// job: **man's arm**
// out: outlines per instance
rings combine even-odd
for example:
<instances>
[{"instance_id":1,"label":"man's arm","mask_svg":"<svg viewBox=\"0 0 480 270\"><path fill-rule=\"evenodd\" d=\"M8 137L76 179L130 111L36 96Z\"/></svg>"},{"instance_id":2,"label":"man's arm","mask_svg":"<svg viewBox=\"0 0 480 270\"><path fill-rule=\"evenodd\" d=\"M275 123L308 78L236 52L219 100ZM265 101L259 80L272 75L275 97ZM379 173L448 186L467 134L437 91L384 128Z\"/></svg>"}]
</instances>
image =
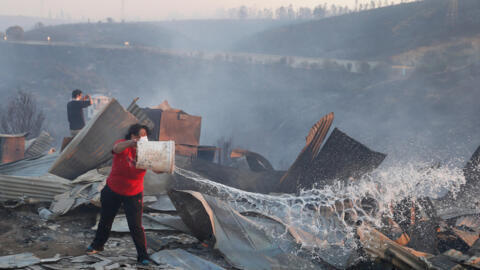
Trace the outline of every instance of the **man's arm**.
<instances>
[{"instance_id":1,"label":"man's arm","mask_svg":"<svg viewBox=\"0 0 480 270\"><path fill-rule=\"evenodd\" d=\"M137 142L134 140L128 140L126 141L120 142L114 145L113 150L113 152L118 154L123 152L126 148L131 147L132 147L136 146Z\"/></svg>"},{"instance_id":2,"label":"man's arm","mask_svg":"<svg viewBox=\"0 0 480 270\"><path fill-rule=\"evenodd\" d=\"M87 107L93 104L93 101L91 97L89 96L91 95L85 95L83 102L83 106L81 107Z\"/></svg>"}]
</instances>

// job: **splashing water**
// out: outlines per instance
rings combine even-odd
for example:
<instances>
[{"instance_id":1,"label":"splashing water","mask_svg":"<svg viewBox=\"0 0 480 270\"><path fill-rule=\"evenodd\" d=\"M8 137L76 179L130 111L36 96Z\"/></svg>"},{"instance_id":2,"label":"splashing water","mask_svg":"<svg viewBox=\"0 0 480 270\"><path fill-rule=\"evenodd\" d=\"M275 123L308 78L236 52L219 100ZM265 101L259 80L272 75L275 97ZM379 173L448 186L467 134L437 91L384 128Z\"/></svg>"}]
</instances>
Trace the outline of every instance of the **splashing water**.
<instances>
[{"instance_id":1,"label":"splashing water","mask_svg":"<svg viewBox=\"0 0 480 270\"><path fill-rule=\"evenodd\" d=\"M400 167L390 167L376 170L358 180L345 185L340 181L335 181L330 185L316 189L302 190L298 196L288 194L276 195L270 195L248 192L208 180L192 172L177 167L176 173L195 182L202 187L202 192L221 199L238 212L255 212L280 219L285 225L308 232L319 240L314 242L314 246L301 245L300 249L316 250L312 255L336 266L345 266L338 263L342 260L346 261L358 247L355 237L355 226L361 222L366 222L378 228L385 226L382 221L384 217L394 217L391 208L405 199L426 197L438 198L444 195L449 191L455 194L465 182L462 170L458 168L440 167L436 168L425 164L405 164ZM272 237L283 237L276 234L272 233Z\"/></svg>"}]
</instances>

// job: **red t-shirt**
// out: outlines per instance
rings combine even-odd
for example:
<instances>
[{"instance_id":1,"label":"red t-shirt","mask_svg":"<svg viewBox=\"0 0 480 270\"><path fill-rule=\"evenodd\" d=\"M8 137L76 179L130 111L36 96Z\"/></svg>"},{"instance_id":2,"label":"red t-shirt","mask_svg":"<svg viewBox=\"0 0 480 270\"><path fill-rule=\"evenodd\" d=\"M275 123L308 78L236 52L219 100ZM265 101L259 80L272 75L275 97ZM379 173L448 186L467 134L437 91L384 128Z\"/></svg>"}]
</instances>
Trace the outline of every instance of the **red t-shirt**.
<instances>
[{"instance_id":1,"label":"red t-shirt","mask_svg":"<svg viewBox=\"0 0 480 270\"><path fill-rule=\"evenodd\" d=\"M113 162L111 171L107 179L107 184L110 189L115 192L121 195L128 196L135 195L143 191L143 187L144 177L146 170L142 169L137 169L135 166L136 153L136 149L132 147L128 147L122 153L117 153L113 152ZM115 144L121 142L126 141L124 138L115 142Z\"/></svg>"}]
</instances>

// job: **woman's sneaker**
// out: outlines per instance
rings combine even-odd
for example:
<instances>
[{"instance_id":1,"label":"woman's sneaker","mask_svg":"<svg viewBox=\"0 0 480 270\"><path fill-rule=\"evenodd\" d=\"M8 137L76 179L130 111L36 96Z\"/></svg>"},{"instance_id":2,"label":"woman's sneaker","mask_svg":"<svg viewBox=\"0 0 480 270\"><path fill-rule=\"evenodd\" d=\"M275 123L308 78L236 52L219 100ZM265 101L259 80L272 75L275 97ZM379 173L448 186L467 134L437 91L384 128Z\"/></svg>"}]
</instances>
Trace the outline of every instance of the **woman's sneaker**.
<instances>
[{"instance_id":1,"label":"woman's sneaker","mask_svg":"<svg viewBox=\"0 0 480 270\"><path fill-rule=\"evenodd\" d=\"M92 255L97 253L104 250L102 249L104 248L95 249L90 245L89 245L86 250L86 252L88 255Z\"/></svg>"},{"instance_id":2,"label":"woman's sneaker","mask_svg":"<svg viewBox=\"0 0 480 270\"><path fill-rule=\"evenodd\" d=\"M148 266L151 265L151 261L147 259L144 259L139 263L144 266Z\"/></svg>"}]
</instances>

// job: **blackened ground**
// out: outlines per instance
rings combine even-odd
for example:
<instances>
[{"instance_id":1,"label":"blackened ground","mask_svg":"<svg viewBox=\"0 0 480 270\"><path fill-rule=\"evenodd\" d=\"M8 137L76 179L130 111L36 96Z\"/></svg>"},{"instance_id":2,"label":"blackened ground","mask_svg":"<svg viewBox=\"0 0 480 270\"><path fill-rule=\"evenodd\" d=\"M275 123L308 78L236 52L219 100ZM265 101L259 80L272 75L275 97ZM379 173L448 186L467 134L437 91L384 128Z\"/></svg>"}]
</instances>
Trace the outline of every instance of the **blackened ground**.
<instances>
[{"instance_id":1,"label":"blackened ground","mask_svg":"<svg viewBox=\"0 0 480 270\"><path fill-rule=\"evenodd\" d=\"M95 231L91 229L96 222L99 209L94 207L81 207L53 220L45 221L39 217L38 208L43 207L48 208L49 204L37 204L33 205L25 205L12 209L0 206L0 256L12 255L26 252L30 252L41 258L50 258L59 253L62 257L85 255L85 249L93 239ZM146 231L149 254L165 249L174 249L179 248L219 265L227 269L233 269L218 252L213 250L212 247L200 242L192 236L181 233L169 231ZM127 263L135 265L136 251L132 239L128 233L112 233L103 251L98 255L108 258L125 258ZM57 263L57 266L68 266L70 260L66 259Z\"/></svg>"}]
</instances>

